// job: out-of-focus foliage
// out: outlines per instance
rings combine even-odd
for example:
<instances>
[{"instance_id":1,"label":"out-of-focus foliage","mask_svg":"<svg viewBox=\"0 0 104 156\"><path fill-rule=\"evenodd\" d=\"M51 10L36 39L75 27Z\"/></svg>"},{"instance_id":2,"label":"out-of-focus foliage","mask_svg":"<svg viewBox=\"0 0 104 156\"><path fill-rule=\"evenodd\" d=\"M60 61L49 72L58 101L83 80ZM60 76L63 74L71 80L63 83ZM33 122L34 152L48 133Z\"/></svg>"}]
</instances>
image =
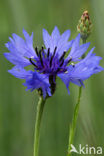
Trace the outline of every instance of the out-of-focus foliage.
<instances>
[{"instance_id":1,"label":"out-of-focus foliage","mask_svg":"<svg viewBox=\"0 0 104 156\"><path fill-rule=\"evenodd\" d=\"M71 39L77 35L76 27L79 19L84 10L88 9L90 14L93 25L93 31L91 35L88 40L92 42L90 47L95 46L96 47L95 52L104 58L104 0L37 0L0 0L0 156L32 156L33 152L34 126L35 123L36 107L38 99L38 96L36 92L30 93L31 92L26 92L24 86L22 85L23 81L15 78L6 71L13 66L3 57L3 52L8 52L4 45L8 41L8 37L13 33L16 33L22 36L22 29L25 28L29 33L34 32L34 46L38 45L39 47L43 44L42 39L42 28L46 28L50 33L56 24L62 33L65 29L71 29ZM71 95L69 96L65 87L61 80L57 79L57 87L56 94L51 98L47 102L45 106L42 124L41 127L40 148L39 152L40 156L62 156L66 155L67 149L68 139L69 125L72 119L72 115L74 107L78 93L78 87L73 85L70 86ZM74 145L78 148L78 144L98 146L104 146L104 120L103 122L104 114L104 74L103 72L99 74L92 77L86 81L85 86L87 86L83 90L83 94L80 108L80 112L78 120L77 129ZM102 62L102 66L104 66L104 59Z\"/></svg>"}]
</instances>

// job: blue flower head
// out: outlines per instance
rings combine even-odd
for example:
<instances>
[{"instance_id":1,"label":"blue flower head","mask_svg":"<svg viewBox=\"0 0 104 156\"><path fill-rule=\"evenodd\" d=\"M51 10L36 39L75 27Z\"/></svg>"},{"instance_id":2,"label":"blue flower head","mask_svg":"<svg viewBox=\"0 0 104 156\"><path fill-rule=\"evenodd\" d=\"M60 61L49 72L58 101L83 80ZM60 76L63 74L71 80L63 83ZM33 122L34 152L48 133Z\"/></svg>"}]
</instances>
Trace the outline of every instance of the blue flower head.
<instances>
[{"instance_id":1,"label":"blue flower head","mask_svg":"<svg viewBox=\"0 0 104 156\"><path fill-rule=\"evenodd\" d=\"M97 56L93 53L94 48L91 49L91 50L84 59L81 59L81 56L85 53L88 48L90 44L91 43L87 43L80 45L80 33L74 40L68 41L68 40L70 36L70 30L65 31L62 35L60 33L57 27L55 27L51 35L44 29L43 30L43 39L45 47L46 48L42 47L40 50L36 47L34 50L33 45L33 32L31 36L24 30L23 31L23 35L24 33L25 40L15 34L12 35L12 38L9 38L10 41L4 45L9 49L10 53L4 53L4 55L9 61L15 65L9 72L10 73L16 77L21 79L25 79L26 82L24 84L27 88L27 90L31 90L32 92L35 88L36 89L40 90L44 98L47 96L51 96L54 94L56 86L56 80L57 76L60 77L66 86L69 94L69 86L70 82L71 82L79 86L84 85L83 81L87 79L92 75L97 73L103 70L103 69L99 64L101 57ZM33 70L26 70L25 67L30 65L34 66L33 67ZM68 55L68 51L71 47L70 53Z\"/></svg>"}]
</instances>

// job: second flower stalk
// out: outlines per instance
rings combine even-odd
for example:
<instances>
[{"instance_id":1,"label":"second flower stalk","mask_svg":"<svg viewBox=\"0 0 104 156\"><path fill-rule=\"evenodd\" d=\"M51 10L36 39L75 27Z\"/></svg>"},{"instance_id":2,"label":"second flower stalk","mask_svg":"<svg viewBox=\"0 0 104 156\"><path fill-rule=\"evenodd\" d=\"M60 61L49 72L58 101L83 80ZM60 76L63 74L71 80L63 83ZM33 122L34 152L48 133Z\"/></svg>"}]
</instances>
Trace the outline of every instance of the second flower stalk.
<instances>
[{"instance_id":1,"label":"second flower stalk","mask_svg":"<svg viewBox=\"0 0 104 156\"><path fill-rule=\"evenodd\" d=\"M82 44L86 43L87 39L89 36L91 32L92 24L89 16L88 11L84 11L82 15L80 20L79 21L77 28L77 30L81 35L81 40ZM77 124L77 120L79 111L81 98L82 92L82 85L79 89L78 97L77 102L75 106L73 115L72 124L70 125L69 138L68 153L68 155L66 156L71 156L71 149L73 145L75 134ZM85 58L85 53L83 56L82 54L82 59Z\"/></svg>"}]
</instances>

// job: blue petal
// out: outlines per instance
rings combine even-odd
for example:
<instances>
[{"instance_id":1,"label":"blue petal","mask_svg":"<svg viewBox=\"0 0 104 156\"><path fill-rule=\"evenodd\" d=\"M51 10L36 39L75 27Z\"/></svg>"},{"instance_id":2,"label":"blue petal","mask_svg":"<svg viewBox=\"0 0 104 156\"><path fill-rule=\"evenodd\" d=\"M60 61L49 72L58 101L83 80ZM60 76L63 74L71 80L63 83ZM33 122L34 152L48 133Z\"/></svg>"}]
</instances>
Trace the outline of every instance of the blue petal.
<instances>
[{"instance_id":1,"label":"blue petal","mask_svg":"<svg viewBox=\"0 0 104 156\"><path fill-rule=\"evenodd\" d=\"M68 71L64 73L59 74L56 76L60 77L60 78L64 83L66 86L68 93L69 94L70 94L69 87L70 80L69 73L71 73L72 70L73 72L73 68L74 69L72 65L70 65L69 68L70 72L68 72Z\"/></svg>"},{"instance_id":2,"label":"blue petal","mask_svg":"<svg viewBox=\"0 0 104 156\"><path fill-rule=\"evenodd\" d=\"M62 48L63 46L66 47L67 46L67 43L69 45L70 42L68 42L68 40L70 36L70 30L67 30L60 36L59 41L57 42L57 48L58 48L58 50L61 50L62 52L58 52L62 54L63 50L60 49ZM67 48L64 49L65 52ZM71 47L71 44L68 49ZM63 45L66 45L66 46Z\"/></svg>"},{"instance_id":3,"label":"blue petal","mask_svg":"<svg viewBox=\"0 0 104 156\"><path fill-rule=\"evenodd\" d=\"M50 48L50 52L53 54L55 47L57 47L56 53L58 53L59 57L63 54L64 51L68 51L69 49L72 45L73 41L68 42L68 40L70 36L70 30L65 31L61 36L57 27L55 27L51 35L49 35L47 31L44 29L43 30L43 37L44 43L46 47L46 49Z\"/></svg>"},{"instance_id":4,"label":"blue petal","mask_svg":"<svg viewBox=\"0 0 104 156\"><path fill-rule=\"evenodd\" d=\"M24 67L30 65L31 65L31 64L28 59L25 58L17 54L13 55L12 53L4 53L4 55L7 59L8 60L15 65L18 65Z\"/></svg>"},{"instance_id":5,"label":"blue petal","mask_svg":"<svg viewBox=\"0 0 104 156\"><path fill-rule=\"evenodd\" d=\"M57 27L55 25L55 27L51 35L53 41L53 45L57 45L58 41L60 37L60 33Z\"/></svg>"},{"instance_id":6,"label":"blue petal","mask_svg":"<svg viewBox=\"0 0 104 156\"><path fill-rule=\"evenodd\" d=\"M71 51L70 52L67 58L69 60L71 57L73 62L74 60L74 62L79 60L79 59L87 50L90 44L91 43L86 43L81 45L79 44L80 42L80 35L79 33L72 45Z\"/></svg>"},{"instance_id":7,"label":"blue petal","mask_svg":"<svg viewBox=\"0 0 104 156\"><path fill-rule=\"evenodd\" d=\"M57 52L60 57L61 56L63 55L63 52L67 52L71 47L73 43L74 40L71 41L66 43L63 42L61 45L61 42L59 47L58 45Z\"/></svg>"},{"instance_id":8,"label":"blue petal","mask_svg":"<svg viewBox=\"0 0 104 156\"><path fill-rule=\"evenodd\" d=\"M74 65L76 66L69 65L68 69L67 67L67 72L66 72L63 74L58 74L58 75L65 84L68 90L69 84L71 82L79 86L84 86L83 81L87 79L94 74L95 74L102 71L103 70L104 70L104 68L103 68L99 65L101 58L102 57L97 56L94 54L92 54L92 53L94 49L93 47L91 50L85 58L78 63Z\"/></svg>"},{"instance_id":9,"label":"blue petal","mask_svg":"<svg viewBox=\"0 0 104 156\"><path fill-rule=\"evenodd\" d=\"M68 74L66 73L62 73L64 74L58 74L58 78L59 76L60 78L66 86L68 93L69 94L70 94L69 87L70 79L68 78Z\"/></svg>"},{"instance_id":10,"label":"blue petal","mask_svg":"<svg viewBox=\"0 0 104 156\"><path fill-rule=\"evenodd\" d=\"M27 86L27 90L31 89L29 90L34 91L32 90L37 89L41 88L43 92L43 97L45 98L47 94L50 96L51 96L51 91L49 82L49 78L45 75L44 74L40 74L37 72L33 72L32 75L32 77L28 79L26 79L26 83L24 83L24 86Z\"/></svg>"},{"instance_id":11,"label":"blue petal","mask_svg":"<svg viewBox=\"0 0 104 156\"><path fill-rule=\"evenodd\" d=\"M33 31L31 36L29 36L29 35L23 28L23 33L26 41L27 51L27 53L31 54L31 56L35 56L36 58L36 54L35 51L33 47ZM29 56L30 56L30 55L29 54Z\"/></svg>"},{"instance_id":12,"label":"blue petal","mask_svg":"<svg viewBox=\"0 0 104 156\"><path fill-rule=\"evenodd\" d=\"M52 48L51 37L48 33L47 30L43 29L43 40L46 47L48 50L48 48Z\"/></svg>"},{"instance_id":13,"label":"blue petal","mask_svg":"<svg viewBox=\"0 0 104 156\"><path fill-rule=\"evenodd\" d=\"M24 65L22 66L27 66L29 61L27 60L26 62L26 58L29 58L34 56L35 58L36 56L36 54L33 47L33 32L31 36L29 36L29 34L24 30L23 29L23 33L25 37L25 40L22 39L22 38L15 34L12 34L13 38L14 39L10 38L9 37L10 41L4 45L8 48L8 50L11 52L7 54L8 53L4 54L6 58L14 64L17 65L20 63L21 66L22 62L22 60Z\"/></svg>"},{"instance_id":14,"label":"blue petal","mask_svg":"<svg viewBox=\"0 0 104 156\"><path fill-rule=\"evenodd\" d=\"M27 71L23 68L19 66L17 66L13 67L10 71L9 69L8 72L17 78L22 79L28 79L32 77L32 72L31 71Z\"/></svg>"},{"instance_id":15,"label":"blue petal","mask_svg":"<svg viewBox=\"0 0 104 156\"><path fill-rule=\"evenodd\" d=\"M77 48L78 46L79 48L80 40L80 34L78 34L73 43L71 51L72 51L71 54L73 51L74 53Z\"/></svg>"},{"instance_id":16,"label":"blue petal","mask_svg":"<svg viewBox=\"0 0 104 156\"><path fill-rule=\"evenodd\" d=\"M70 79L70 83L71 82L79 86L80 88L81 86L85 87L82 80L78 79Z\"/></svg>"},{"instance_id":17,"label":"blue petal","mask_svg":"<svg viewBox=\"0 0 104 156\"><path fill-rule=\"evenodd\" d=\"M94 54L93 51L95 48L96 47L93 47L84 59L79 63L77 63L79 64L77 65L84 64L90 68L97 68L95 67L99 66L100 60L103 59L99 56L96 56L95 52Z\"/></svg>"},{"instance_id":18,"label":"blue petal","mask_svg":"<svg viewBox=\"0 0 104 156\"><path fill-rule=\"evenodd\" d=\"M69 86L70 82L75 84L79 86L83 86L84 88L83 80L82 80L77 77L78 78L74 78L73 79L72 74L74 70L74 67L71 65L70 65L68 70L69 71L63 74L58 74L58 77L60 77L62 81L63 81L66 86L68 93L70 94L69 90Z\"/></svg>"},{"instance_id":19,"label":"blue petal","mask_svg":"<svg viewBox=\"0 0 104 156\"><path fill-rule=\"evenodd\" d=\"M101 71L104 70L103 68L99 66L99 65L101 58L101 57L93 55L92 53L94 48L92 49L91 50L85 58L86 59L84 59L75 65L75 67L73 71L70 76L70 77L75 79L79 79L83 81L87 79L92 75Z\"/></svg>"},{"instance_id":20,"label":"blue petal","mask_svg":"<svg viewBox=\"0 0 104 156\"><path fill-rule=\"evenodd\" d=\"M27 71L23 68L19 66L15 66L15 68L14 66L11 70L7 71L17 78L21 79L25 79L26 81L24 84L24 86L27 86L27 90L31 89L30 90L32 91L36 89L37 89L41 88L43 92L43 97L45 98L47 94L50 96L51 96L51 91L50 86L49 79L46 75L38 73L39 72Z\"/></svg>"},{"instance_id":21,"label":"blue petal","mask_svg":"<svg viewBox=\"0 0 104 156\"><path fill-rule=\"evenodd\" d=\"M66 30L61 36L60 41L61 42L63 41L61 40L66 41L69 39L71 32L70 30Z\"/></svg>"}]
</instances>

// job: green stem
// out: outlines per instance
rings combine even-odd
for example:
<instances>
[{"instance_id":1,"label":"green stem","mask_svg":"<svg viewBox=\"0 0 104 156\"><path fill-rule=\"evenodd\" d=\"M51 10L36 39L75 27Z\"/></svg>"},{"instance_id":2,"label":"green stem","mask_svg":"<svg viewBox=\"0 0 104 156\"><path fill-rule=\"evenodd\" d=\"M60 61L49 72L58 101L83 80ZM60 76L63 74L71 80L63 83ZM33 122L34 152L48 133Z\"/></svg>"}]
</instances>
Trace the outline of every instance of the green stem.
<instances>
[{"instance_id":1,"label":"green stem","mask_svg":"<svg viewBox=\"0 0 104 156\"><path fill-rule=\"evenodd\" d=\"M35 132L34 145L34 155L32 156L38 156L38 150L39 144L39 140L40 128L42 116L45 102L46 100L43 99L43 97L40 97L37 107L36 121L35 126Z\"/></svg>"},{"instance_id":2,"label":"green stem","mask_svg":"<svg viewBox=\"0 0 104 156\"><path fill-rule=\"evenodd\" d=\"M71 144L73 144L73 142L75 134L76 126L78 115L80 103L81 96L82 90L82 85L79 89L79 93L77 103L74 110L74 114L71 127L70 128L70 134L69 132L70 136L69 134L69 140L68 151L68 155L66 156L71 156L70 149L71 151Z\"/></svg>"}]
</instances>

